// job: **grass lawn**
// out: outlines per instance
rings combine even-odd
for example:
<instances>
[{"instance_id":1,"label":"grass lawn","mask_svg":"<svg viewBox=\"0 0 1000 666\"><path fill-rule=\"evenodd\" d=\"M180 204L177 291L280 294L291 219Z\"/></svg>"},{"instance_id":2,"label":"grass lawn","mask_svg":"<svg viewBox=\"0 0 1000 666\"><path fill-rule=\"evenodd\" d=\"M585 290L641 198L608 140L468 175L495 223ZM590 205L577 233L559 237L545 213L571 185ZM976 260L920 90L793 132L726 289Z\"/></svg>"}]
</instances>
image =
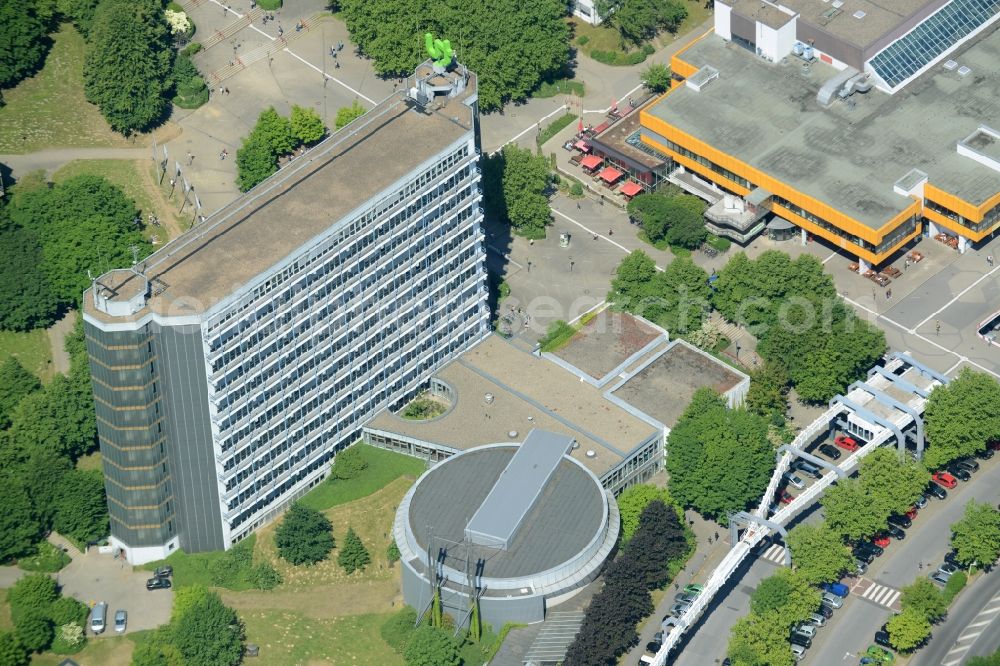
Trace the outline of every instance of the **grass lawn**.
<instances>
[{"instance_id":1,"label":"grass lawn","mask_svg":"<svg viewBox=\"0 0 1000 666\"><path fill-rule=\"evenodd\" d=\"M13 629L13 623L11 619L10 607L7 601L7 589L0 588L0 631L5 631Z\"/></svg>"},{"instance_id":2,"label":"grass lawn","mask_svg":"<svg viewBox=\"0 0 1000 666\"><path fill-rule=\"evenodd\" d=\"M300 501L304 504L321 511L372 494L398 477L407 476L415 479L426 470L426 463L419 459L363 444L356 444L364 458L368 463L368 467L357 479L343 480L329 478L305 495Z\"/></svg>"},{"instance_id":3,"label":"grass lawn","mask_svg":"<svg viewBox=\"0 0 1000 666\"><path fill-rule=\"evenodd\" d=\"M82 470L99 470L103 471L102 459L99 450L77 459L76 468Z\"/></svg>"},{"instance_id":4,"label":"grass lawn","mask_svg":"<svg viewBox=\"0 0 1000 666\"><path fill-rule=\"evenodd\" d=\"M380 637L379 628L392 613L357 615L324 619L314 619L292 611L259 609L240 613L246 625L247 641L260 645L260 656L250 661L261 666L283 666L289 664L307 664L311 666L352 664L356 666L400 666L405 662Z\"/></svg>"},{"instance_id":5,"label":"grass lawn","mask_svg":"<svg viewBox=\"0 0 1000 666\"><path fill-rule=\"evenodd\" d=\"M6 331L0 331L0 362L4 361L9 356L14 356L28 370L36 375L45 383L55 375L52 365L51 345L49 337L45 329L36 329L25 333Z\"/></svg>"},{"instance_id":6,"label":"grass lawn","mask_svg":"<svg viewBox=\"0 0 1000 666\"><path fill-rule=\"evenodd\" d=\"M174 194L175 203L168 202L166 195L170 190L162 190L156 181L155 168L150 160L137 160L95 159L93 160L77 160L67 163L52 174L52 181L58 183L83 174L102 176L122 189L127 197L133 200L144 221L150 212L158 217L165 226L158 229L154 227L147 228L147 234L157 234L163 242L179 234L181 227L190 223L192 217L188 216L180 222L175 214L180 202L179 194Z\"/></svg>"},{"instance_id":7,"label":"grass lawn","mask_svg":"<svg viewBox=\"0 0 1000 666\"><path fill-rule=\"evenodd\" d=\"M111 130L95 106L85 100L82 77L84 53L84 39L70 24L63 24L59 32L52 35L54 43L43 68L37 75L4 92L6 106L0 108L0 153L22 154L55 147L125 147L134 145Z\"/></svg>"},{"instance_id":8,"label":"grass lawn","mask_svg":"<svg viewBox=\"0 0 1000 666\"><path fill-rule=\"evenodd\" d=\"M570 19L573 36L572 44L589 57L593 50L623 53L633 53L637 48L622 49L622 43L618 31L606 23L595 27L575 17ZM712 16L712 9L706 7L705 2L698 0L681 0L688 10L688 14L675 33L661 32L652 42L657 49L667 46L698 27Z\"/></svg>"},{"instance_id":9,"label":"grass lawn","mask_svg":"<svg viewBox=\"0 0 1000 666\"><path fill-rule=\"evenodd\" d=\"M127 636L119 636L107 635L96 638L88 635L86 646L78 653L71 655L59 655L49 652L33 655L31 661L32 666L56 666L68 657L82 666L98 665L103 666L130 666L132 653L136 644L131 638L142 634L138 633Z\"/></svg>"},{"instance_id":10,"label":"grass lawn","mask_svg":"<svg viewBox=\"0 0 1000 666\"><path fill-rule=\"evenodd\" d=\"M176 587L183 587L197 584L207 587L214 587L212 567L215 562L226 557L228 551L215 551L200 553L189 553L179 550L170 555L166 560L154 561L141 566L140 568L151 571L162 565L164 561L174 567L173 580ZM251 589L248 583L235 583L232 589ZM246 540L251 542L249 548L253 548L253 542L256 538L256 534L251 534Z\"/></svg>"}]
</instances>

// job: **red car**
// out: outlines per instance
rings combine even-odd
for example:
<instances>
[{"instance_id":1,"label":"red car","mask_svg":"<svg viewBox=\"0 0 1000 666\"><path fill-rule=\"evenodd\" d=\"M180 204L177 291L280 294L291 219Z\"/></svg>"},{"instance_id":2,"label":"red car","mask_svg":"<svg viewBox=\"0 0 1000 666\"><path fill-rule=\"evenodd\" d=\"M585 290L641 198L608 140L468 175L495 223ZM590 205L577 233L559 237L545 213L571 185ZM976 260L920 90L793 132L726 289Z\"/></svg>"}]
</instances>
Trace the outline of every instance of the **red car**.
<instances>
[{"instance_id":1,"label":"red car","mask_svg":"<svg viewBox=\"0 0 1000 666\"><path fill-rule=\"evenodd\" d=\"M916 507L912 506L905 512L905 516L912 521L917 517L918 513Z\"/></svg>"},{"instance_id":2,"label":"red car","mask_svg":"<svg viewBox=\"0 0 1000 666\"><path fill-rule=\"evenodd\" d=\"M841 435L835 437L834 443L837 446L848 451L856 451L859 447L858 443L851 437Z\"/></svg>"},{"instance_id":3,"label":"red car","mask_svg":"<svg viewBox=\"0 0 1000 666\"><path fill-rule=\"evenodd\" d=\"M1000 451L1000 440L992 440L987 443L987 448L994 451Z\"/></svg>"},{"instance_id":4,"label":"red car","mask_svg":"<svg viewBox=\"0 0 1000 666\"><path fill-rule=\"evenodd\" d=\"M931 478L934 482L946 488L951 489L955 488L957 485L957 481L954 476L953 476L947 472L935 472Z\"/></svg>"},{"instance_id":5,"label":"red car","mask_svg":"<svg viewBox=\"0 0 1000 666\"><path fill-rule=\"evenodd\" d=\"M782 490L780 495L780 499L779 501L783 504L788 504L792 502L795 498L786 490Z\"/></svg>"},{"instance_id":6,"label":"red car","mask_svg":"<svg viewBox=\"0 0 1000 666\"><path fill-rule=\"evenodd\" d=\"M883 534L879 534L872 539L872 543L884 549L889 546L890 542L889 536Z\"/></svg>"}]
</instances>

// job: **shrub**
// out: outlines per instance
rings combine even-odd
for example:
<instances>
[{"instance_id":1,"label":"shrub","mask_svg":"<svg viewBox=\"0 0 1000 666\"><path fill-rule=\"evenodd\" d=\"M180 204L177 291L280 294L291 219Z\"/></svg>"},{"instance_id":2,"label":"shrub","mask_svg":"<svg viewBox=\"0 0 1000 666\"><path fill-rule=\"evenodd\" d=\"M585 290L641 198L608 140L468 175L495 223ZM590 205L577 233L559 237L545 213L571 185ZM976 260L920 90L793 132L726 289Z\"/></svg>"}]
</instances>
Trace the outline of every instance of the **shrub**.
<instances>
[{"instance_id":1,"label":"shrub","mask_svg":"<svg viewBox=\"0 0 1000 666\"><path fill-rule=\"evenodd\" d=\"M15 624L19 624L25 618L32 616L47 616L51 605L59 597L56 582L46 574L36 573L22 577L8 592L7 599L11 609L11 616Z\"/></svg>"},{"instance_id":2,"label":"shrub","mask_svg":"<svg viewBox=\"0 0 1000 666\"><path fill-rule=\"evenodd\" d=\"M53 573L60 570L70 563L71 559L63 550L46 541L42 541L37 545L35 555L18 559L17 566L23 570L36 572Z\"/></svg>"},{"instance_id":3,"label":"shrub","mask_svg":"<svg viewBox=\"0 0 1000 666\"><path fill-rule=\"evenodd\" d=\"M573 123L577 117L573 114L567 113L555 120L539 132L536 141L538 146L542 146L548 141L561 131Z\"/></svg>"},{"instance_id":4,"label":"shrub","mask_svg":"<svg viewBox=\"0 0 1000 666\"><path fill-rule=\"evenodd\" d=\"M21 646L13 632L0 632L0 664L4 664L4 666L26 666L29 662L28 656L23 646Z\"/></svg>"},{"instance_id":5,"label":"shrub","mask_svg":"<svg viewBox=\"0 0 1000 666\"><path fill-rule=\"evenodd\" d=\"M417 615L415 610L408 606L393 615L380 626L380 636L394 651L402 655L410 638L415 630Z\"/></svg>"},{"instance_id":6,"label":"shrub","mask_svg":"<svg viewBox=\"0 0 1000 666\"><path fill-rule=\"evenodd\" d=\"M176 89L177 93L172 101L176 106L186 109L194 109L203 105L208 102L210 94L205 81L199 76L195 76L183 83L178 85Z\"/></svg>"},{"instance_id":7,"label":"shrub","mask_svg":"<svg viewBox=\"0 0 1000 666\"><path fill-rule=\"evenodd\" d=\"M571 94L582 97L585 92L585 87L583 82L566 79L558 79L553 81L545 81L540 84L532 95L535 98L550 98L559 95Z\"/></svg>"},{"instance_id":8,"label":"shrub","mask_svg":"<svg viewBox=\"0 0 1000 666\"><path fill-rule=\"evenodd\" d=\"M946 605L950 605L959 592L964 588L967 582L967 576L965 572L961 571L956 571L949 579L942 591L942 596Z\"/></svg>"},{"instance_id":9,"label":"shrub","mask_svg":"<svg viewBox=\"0 0 1000 666\"><path fill-rule=\"evenodd\" d=\"M326 559L335 545L330 521L323 514L316 510L296 502L291 507L275 534L275 540L280 556L287 561L295 565L312 564Z\"/></svg>"},{"instance_id":10,"label":"shrub","mask_svg":"<svg viewBox=\"0 0 1000 666\"><path fill-rule=\"evenodd\" d=\"M583 196L584 192L582 184L578 182L573 182L570 188L570 195L576 197Z\"/></svg>"},{"instance_id":11,"label":"shrub","mask_svg":"<svg viewBox=\"0 0 1000 666\"><path fill-rule=\"evenodd\" d=\"M582 36L581 36L576 40L577 44L581 46L585 46L590 40L588 36L584 35Z\"/></svg>"},{"instance_id":12,"label":"shrub","mask_svg":"<svg viewBox=\"0 0 1000 666\"><path fill-rule=\"evenodd\" d=\"M49 650L57 654L72 654L78 652L85 646L86 640L83 627L79 624L75 623L68 623L58 627Z\"/></svg>"},{"instance_id":13,"label":"shrub","mask_svg":"<svg viewBox=\"0 0 1000 666\"><path fill-rule=\"evenodd\" d=\"M564 321L560 320L556 320L550 324L545 335L539 341L540 346L542 351L547 352L555 351L571 338L575 334L576 330Z\"/></svg>"},{"instance_id":14,"label":"shrub","mask_svg":"<svg viewBox=\"0 0 1000 666\"><path fill-rule=\"evenodd\" d=\"M247 574L248 581L255 587L262 590L272 590L283 582L282 576L273 566L268 563L262 563L251 567Z\"/></svg>"},{"instance_id":15,"label":"shrub","mask_svg":"<svg viewBox=\"0 0 1000 666\"><path fill-rule=\"evenodd\" d=\"M361 449L354 447L349 447L344 449L337 454L331 467L331 476L338 479L345 480L356 478L368 467L368 463L362 455Z\"/></svg>"},{"instance_id":16,"label":"shrub","mask_svg":"<svg viewBox=\"0 0 1000 666\"><path fill-rule=\"evenodd\" d=\"M269 11L273 11L281 8L283 3L282 0L258 0L257 4L261 9Z\"/></svg>"},{"instance_id":17,"label":"shrub","mask_svg":"<svg viewBox=\"0 0 1000 666\"><path fill-rule=\"evenodd\" d=\"M189 58L193 56L202 50L202 44L198 42L191 42L179 52L181 56L182 55Z\"/></svg>"},{"instance_id":18,"label":"shrub","mask_svg":"<svg viewBox=\"0 0 1000 666\"><path fill-rule=\"evenodd\" d=\"M89 607L81 602L71 597L61 597L52 603L48 611L48 615L55 625L60 627L67 624L78 624L82 626L85 624L89 614Z\"/></svg>"},{"instance_id":19,"label":"shrub","mask_svg":"<svg viewBox=\"0 0 1000 666\"><path fill-rule=\"evenodd\" d=\"M19 643L29 652L42 652L51 644L54 637L53 625L49 618L41 615L30 615L19 620L15 628L15 635Z\"/></svg>"},{"instance_id":20,"label":"shrub","mask_svg":"<svg viewBox=\"0 0 1000 666\"><path fill-rule=\"evenodd\" d=\"M185 11L183 7L177 2L172 0L167 3L166 9L171 11L176 12L184 13Z\"/></svg>"},{"instance_id":21,"label":"shrub","mask_svg":"<svg viewBox=\"0 0 1000 666\"><path fill-rule=\"evenodd\" d=\"M394 564L397 561L401 558L401 554L395 541L396 540L392 540L387 549L386 554L387 559L390 565Z\"/></svg>"}]
</instances>

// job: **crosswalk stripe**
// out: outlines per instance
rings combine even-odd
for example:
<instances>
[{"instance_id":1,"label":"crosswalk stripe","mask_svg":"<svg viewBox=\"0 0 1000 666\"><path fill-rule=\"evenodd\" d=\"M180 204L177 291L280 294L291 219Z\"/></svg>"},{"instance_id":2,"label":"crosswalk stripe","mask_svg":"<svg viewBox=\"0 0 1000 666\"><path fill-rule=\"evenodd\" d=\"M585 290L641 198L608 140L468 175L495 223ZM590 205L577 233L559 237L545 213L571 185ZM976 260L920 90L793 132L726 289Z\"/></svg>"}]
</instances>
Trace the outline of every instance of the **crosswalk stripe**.
<instances>
[{"instance_id":1,"label":"crosswalk stripe","mask_svg":"<svg viewBox=\"0 0 1000 666\"><path fill-rule=\"evenodd\" d=\"M872 584L861 594L862 598L882 606L891 607L900 596L901 592L891 587L878 584Z\"/></svg>"},{"instance_id":2,"label":"crosswalk stripe","mask_svg":"<svg viewBox=\"0 0 1000 666\"><path fill-rule=\"evenodd\" d=\"M885 605L890 608L901 595L901 591L895 590L892 595L890 595L885 601Z\"/></svg>"}]
</instances>

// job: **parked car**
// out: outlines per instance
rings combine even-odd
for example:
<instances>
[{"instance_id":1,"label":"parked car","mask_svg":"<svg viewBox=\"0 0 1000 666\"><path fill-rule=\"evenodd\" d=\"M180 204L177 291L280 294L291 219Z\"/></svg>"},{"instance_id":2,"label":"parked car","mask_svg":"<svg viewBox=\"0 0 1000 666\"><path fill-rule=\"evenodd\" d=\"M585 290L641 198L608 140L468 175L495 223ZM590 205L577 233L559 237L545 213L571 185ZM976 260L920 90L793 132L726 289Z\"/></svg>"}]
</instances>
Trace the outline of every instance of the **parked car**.
<instances>
[{"instance_id":1,"label":"parked car","mask_svg":"<svg viewBox=\"0 0 1000 666\"><path fill-rule=\"evenodd\" d=\"M872 543L882 549L888 547L890 543L890 539L888 535L884 534L878 534L872 539Z\"/></svg>"},{"instance_id":2,"label":"parked car","mask_svg":"<svg viewBox=\"0 0 1000 666\"><path fill-rule=\"evenodd\" d=\"M910 528L912 525L912 521L908 514L900 515L893 515L889 516L888 521L890 525L894 525L901 528Z\"/></svg>"},{"instance_id":3,"label":"parked car","mask_svg":"<svg viewBox=\"0 0 1000 666\"><path fill-rule=\"evenodd\" d=\"M691 594L696 596L700 594L703 590L705 586L698 584L688 584L683 588L683 592L687 594Z\"/></svg>"},{"instance_id":4,"label":"parked car","mask_svg":"<svg viewBox=\"0 0 1000 666\"><path fill-rule=\"evenodd\" d=\"M856 555L859 553L869 553L876 557L881 556L884 551L882 547L872 542L859 542L855 547L854 551ZM870 560L865 560L870 564Z\"/></svg>"},{"instance_id":5,"label":"parked car","mask_svg":"<svg viewBox=\"0 0 1000 666\"><path fill-rule=\"evenodd\" d=\"M937 499L942 500L946 499L948 495L947 491L940 485L936 483L930 483L927 488L927 493Z\"/></svg>"},{"instance_id":6,"label":"parked car","mask_svg":"<svg viewBox=\"0 0 1000 666\"><path fill-rule=\"evenodd\" d=\"M950 576L959 570L958 565L950 562L944 562L938 567L938 571L942 572Z\"/></svg>"},{"instance_id":7,"label":"parked car","mask_svg":"<svg viewBox=\"0 0 1000 666\"><path fill-rule=\"evenodd\" d=\"M164 565L157 568L154 573L154 576L158 577L163 578L171 577L173 572L172 565Z\"/></svg>"},{"instance_id":8,"label":"parked car","mask_svg":"<svg viewBox=\"0 0 1000 666\"><path fill-rule=\"evenodd\" d=\"M798 634L812 639L816 633L816 627L809 623L801 623L792 628L793 635Z\"/></svg>"},{"instance_id":9,"label":"parked car","mask_svg":"<svg viewBox=\"0 0 1000 666\"><path fill-rule=\"evenodd\" d=\"M867 571L867 563L861 560L856 560L855 562L854 571L856 575L864 575Z\"/></svg>"},{"instance_id":10,"label":"parked car","mask_svg":"<svg viewBox=\"0 0 1000 666\"><path fill-rule=\"evenodd\" d=\"M880 665L893 664L895 656L892 652L876 645L871 645L866 652L860 661L860 664L869 665Z\"/></svg>"},{"instance_id":11,"label":"parked car","mask_svg":"<svg viewBox=\"0 0 1000 666\"><path fill-rule=\"evenodd\" d=\"M90 616L90 626L92 633L97 634L103 633L106 627L106 619L108 604L102 601L98 603L92 608Z\"/></svg>"},{"instance_id":12,"label":"parked car","mask_svg":"<svg viewBox=\"0 0 1000 666\"><path fill-rule=\"evenodd\" d=\"M654 654L658 652L662 646L662 643L656 641L652 641L646 644L646 651Z\"/></svg>"},{"instance_id":13,"label":"parked car","mask_svg":"<svg viewBox=\"0 0 1000 666\"><path fill-rule=\"evenodd\" d=\"M838 460L841 456L841 452L837 448L832 445L824 443L818 447L819 452L825 455L833 460Z\"/></svg>"},{"instance_id":14,"label":"parked car","mask_svg":"<svg viewBox=\"0 0 1000 666\"><path fill-rule=\"evenodd\" d=\"M812 638L798 633L792 633L789 640L792 645L797 645L802 647L807 648L811 647L812 642Z\"/></svg>"},{"instance_id":15,"label":"parked car","mask_svg":"<svg viewBox=\"0 0 1000 666\"><path fill-rule=\"evenodd\" d=\"M123 633L126 631L127 623L127 611L120 609L115 612L115 618L114 629L116 633Z\"/></svg>"},{"instance_id":16,"label":"parked car","mask_svg":"<svg viewBox=\"0 0 1000 666\"><path fill-rule=\"evenodd\" d=\"M993 451L1000 451L1000 440L991 440L987 442L987 448Z\"/></svg>"},{"instance_id":17,"label":"parked car","mask_svg":"<svg viewBox=\"0 0 1000 666\"><path fill-rule=\"evenodd\" d=\"M843 604L843 598L829 592L824 592L821 597L821 603L835 609L841 608Z\"/></svg>"},{"instance_id":18,"label":"parked car","mask_svg":"<svg viewBox=\"0 0 1000 666\"><path fill-rule=\"evenodd\" d=\"M965 567L962 562L959 561L956 551L952 550L945 554L944 560L945 562L953 565L963 570Z\"/></svg>"},{"instance_id":19,"label":"parked car","mask_svg":"<svg viewBox=\"0 0 1000 666\"><path fill-rule=\"evenodd\" d=\"M957 480L950 473L943 471L939 471L932 474L931 480L935 483L946 488L951 489L955 488L957 485Z\"/></svg>"},{"instance_id":20,"label":"parked car","mask_svg":"<svg viewBox=\"0 0 1000 666\"><path fill-rule=\"evenodd\" d=\"M967 481L971 480L972 474L967 468L957 464L952 464L947 467L949 473L956 478L962 481Z\"/></svg>"},{"instance_id":21,"label":"parked car","mask_svg":"<svg viewBox=\"0 0 1000 666\"><path fill-rule=\"evenodd\" d=\"M801 661L804 657L806 649L802 646L794 643L791 646L791 651L794 658L796 662Z\"/></svg>"},{"instance_id":22,"label":"parked car","mask_svg":"<svg viewBox=\"0 0 1000 666\"><path fill-rule=\"evenodd\" d=\"M872 551L866 549L856 548L853 550L853 554L859 563L870 564L874 561L876 554Z\"/></svg>"},{"instance_id":23,"label":"parked car","mask_svg":"<svg viewBox=\"0 0 1000 666\"><path fill-rule=\"evenodd\" d=\"M822 614L818 612L811 614L805 621L815 626L820 627L824 626L826 622L826 617Z\"/></svg>"},{"instance_id":24,"label":"parked car","mask_svg":"<svg viewBox=\"0 0 1000 666\"><path fill-rule=\"evenodd\" d=\"M691 604L694 601L697 595L694 595L683 592L674 595L675 602Z\"/></svg>"},{"instance_id":25,"label":"parked car","mask_svg":"<svg viewBox=\"0 0 1000 666\"><path fill-rule=\"evenodd\" d=\"M987 460L991 459L994 455L994 450L989 448L984 448L976 453L976 457L982 460Z\"/></svg>"},{"instance_id":26,"label":"parked car","mask_svg":"<svg viewBox=\"0 0 1000 666\"><path fill-rule=\"evenodd\" d=\"M781 504L789 504L794 500L794 496L790 494L787 490L780 490L780 498L779 500Z\"/></svg>"},{"instance_id":27,"label":"parked car","mask_svg":"<svg viewBox=\"0 0 1000 666\"><path fill-rule=\"evenodd\" d=\"M903 515L910 520L915 520L918 514L918 510L916 506L911 506ZM926 504L926 496L921 497L923 500L925 506Z\"/></svg>"},{"instance_id":28,"label":"parked car","mask_svg":"<svg viewBox=\"0 0 1000 666\"><path fill-rule=\"evenodd\" d=\"M819 607L816 612L821 615L826 619L830 619L833 613L833 609L821 603Z\"/></svg>"},{"instance_id":29,"label":"parked car","mask_svg":"<svg viewBox=\"0 0 1000 666\"><path fill-rule=\"evenodd\" d=\"M974 458L970 456L966 456L955 460L953 463L966 468L971 472L979 471L980 467L978 462Z\"/></svg>"},{"instance_id":30,"label":"parked car","mask_svg":"<svg viewBox=\"0 0 1000 666\"><path fill-rule=\"evenodd\" d=\"M674 616L679 616L683 614L691 607L691 603L675 603L670 610L670 614Z\"/></svg>"},{"instance_id":31,"label":"parked car","mask_svg":"<svg viewBox=\"0 0 1000 666\"><path fill-rule=\"evenodd\" d=\"M146 587L149 591L160 589L169 589L171 586L171 581L166 578L154 577L147 580Z\"/></svg>"},{"instance_id":32,"label":"parked car","mask_svg":"<svg viewBox=\"0 0 1000 666\"><path fill-rule=\"evenodd\" d=\"M826 583L821 585L821 589L836 595L842 598L848 596L849 592L848 586L842 583Z\"/></svg>"},{"instance_id":33,"label":"parked car","mask_svg":"<svg viewBox=\"0 0 1000 666\"><path fill-rule=\"evenodd\" d=\"M784 473L782 478L787 482L794 487L798 489L804 489L805 485L804 481L797 475L790 471L785 473Z\"/></svg>"},{"instance_id":34,"label":"parked car","mask_svg":"<svg viewBox=\"0 0 1000 666\"><path fill-rule=\"evenodd\" d=\"M929 575L930 580L931 580L942 585L946 585L951 576L951 574L948 574L941 571L937 571Z\"/></svg>"},{"instance_id":35,"label":"parked car","mask_svg":"<svg viewBox=\"0 0 1000 666\"><path fill-rule=\"evenodd\" d=\"M848 436L840 435L835 437L834 442L836 446L848 451L856 451L859 447L858 441Z\"/></svg>"},{"instance_id":36,"label":"parked car","mask_svg":"<svg viewBox=\"0 0 1000 666\"><path fill-rule=\"evenodd\" d=\"M815 465L805 460L799 459L793 464L793 468L798 470L816 479L820 479L823 475L821 469Z\"/></svg>"},{"instance_id":37,"label":"parked car","mask_svg":"<svg viewBox=\"0 0 1000 666\"><path fill-rule=\"evenodd\" d=\"M889 635L883 624L883 628L876 632L874 636L874 641L877 645L892 648L890 641Z\"/></svg>"},{"instance_id":38,"label":"parked car","mask_svg":"<svg viewBox=\"0 0 1000 666\"><path fill-rule=\"evenodd\" d=\"M906 532L901 528L894 524L890 523L887 525L886 532L893 538L899 540L903 540L906 536Z\"/></svg>"},{"instance_id":39,"label":"parked car","mask_svg":"<svg viewBox=\"0 0 1000 666\"><path fill-rule=\"evenodd\" d=\"M927 494L922 494L916 501L914 505L915 509L922 509L926 507L928 500ZM913 518L913 516L910 517Z\"/></svg>"}]
</instances>

